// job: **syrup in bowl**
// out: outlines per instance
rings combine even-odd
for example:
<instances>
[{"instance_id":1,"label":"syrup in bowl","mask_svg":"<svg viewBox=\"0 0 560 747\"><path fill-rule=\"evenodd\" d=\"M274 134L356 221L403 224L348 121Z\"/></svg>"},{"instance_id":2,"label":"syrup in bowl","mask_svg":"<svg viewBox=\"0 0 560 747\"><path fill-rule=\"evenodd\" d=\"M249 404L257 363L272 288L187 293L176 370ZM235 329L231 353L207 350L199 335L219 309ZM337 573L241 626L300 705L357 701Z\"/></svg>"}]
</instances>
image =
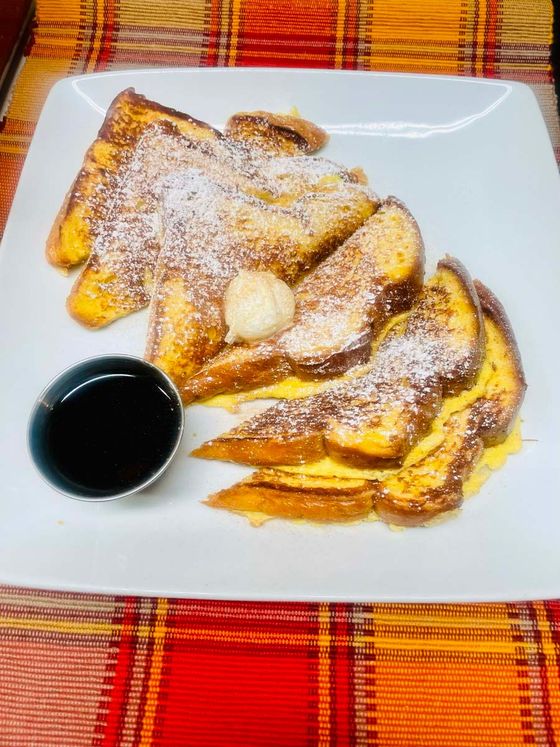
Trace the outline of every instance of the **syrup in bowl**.
<instances>
[{"instance_id":1,"label":"syrup in bowl","mask_svg":"<svg viewBox=\"0 0 560 747\"><path fill-rule=\"evenodd\" d=\"M143 360L129 356L102 356L84 361L62 373L41 393L31 416L28 438L31 455L42 476L57 490L67 495L84 500L109 500L139 491L159 477L169 464L178 447L183 429L183 409L177 389L162 371Z\"/></svg>"}]
</instances>

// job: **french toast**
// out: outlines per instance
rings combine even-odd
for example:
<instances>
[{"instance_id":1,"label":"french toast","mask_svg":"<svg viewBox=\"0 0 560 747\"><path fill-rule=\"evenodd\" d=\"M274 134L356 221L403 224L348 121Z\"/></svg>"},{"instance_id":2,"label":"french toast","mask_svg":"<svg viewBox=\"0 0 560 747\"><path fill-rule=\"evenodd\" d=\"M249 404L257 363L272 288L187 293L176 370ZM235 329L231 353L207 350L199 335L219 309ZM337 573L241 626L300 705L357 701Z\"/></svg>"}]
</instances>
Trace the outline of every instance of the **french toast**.
<instances>
[{"instance_id":1,"label":"french toast","mask_svg":"<svg viewBox=\"0 0 560 747\"><path fill-rule=\"evenodd\" d=\"M484 328L479 300L466 269L457 260L448 257L438 263L437 272L426 284L405 322L395 326L379 346L367 371L354 380L339 384L311 397L280 402L221 436L205 443L193 452L194 456L240 462L260 466L299 464L317 460L327 455L360 466L398 465L428 428L439 411L444 397L470 387L478 374L484 353Z\"/></svg>"},{"instance_id":2,"label":"french toast","mask_svg":"<svg viewBox=\"0 0 560 747\"><path fill-rule=\"evenodd\" d=\"M164 192L162 219L164 230L163 246L157 261L154 292L151 305L146 358L164 370L181 390L187 381L206 361L223 347L226 333L223 311L223 296L228 283L241 270L269 270L290 285L355 231L377 208L378 200L360 185L338 179L298 198L287 207L270 203L216 183L197 171L188 170L174 175Z\"/></svg>"},{"instance_id":3,"label":"french toast","mask_svg":"<svg viewBox=\"0 0 560 747\"><path fill-rule=\"evenodd\" d=\"M294 373L301 377L322 378L339 375L354 366L367 362L370 356L372 340L389 316L408 309L422 287L424 259L423 242L416 222L404 205L393 196L383 201L377 211L350 238L303 278L295 287L296 315L289 328L260 343L230 346L206 364L200 372L187 381L181 392L185 403L224 392L239 391L272 383Z\"/></svg>"},{"instance_id":4,"label":"french toast","mask_svg":"<svg viewBox=\"0 0 560 747\"><path fill-rule=\"evenodd\" d=\"M235 186L248 192L268 193L266 178L260 177L257 166L236 146L232 146L221 137L214 140L198 140L182 134L173 122L157 121L146 126L113 188L114 193L103 220L99 222L87 264L75 281L67 302L68 311L76 320L89 327L100 327L147 305L151 296L155 265L161 246L160 205L162 180L179 169L194 168L225 185Z\"/></svg>"},{"instance_id":5,"label":"french toast","mask_svg":"<svg viewBox=\"0 0 560 747\"><path fill-rule=\"evenodd\" d=\"M187 115L149 100L135 92L133 88L128 88L117 95L111 104L96 138L87 151L77 176L70 188L56 217L47 241L46 254L50 263L61 268L67 268L80 264L88 258L98 231L99 222L103 220L114 189L119 172L131 157L146 126L155 121L168 121L174 123L181 133L199 141L222 138L222 134L210 126Z\"/></svg>"},{"instance_id":6,"label":"french toast","mask_svg":"<svg viewBox=\"0 0 560 747\"><path fill-rule=\"evenodd\" d=\"M322 129L314 124L298 117L259 112L257 119L250 114L233 115L229 121L230 139L211 126L184 113L150 100L129 87L117 95L109 107L96 139L88 149L79 172L69 190L57 215L47 240L46 253L49 262L57 267L68 268L82 263L89 257L99 227L103 222L119 176L133 154L146 127L155 122L173 123L180 133L193 141L228 140L233 143L271 155L294 155L313 152L324 145L328 138Z\"/></svg>"},{"instance_id":7,"label":"french toast","mask_svg":"<svg viewBox=\"0 0 560 747\"><path fill-rule=\"evenodd\" d=\"M520 356L510 323L501 304L485 286L475 281L484 316L486 339L484 363L474 388L479 395L463 408L451 413L444 422L442 440L417 461L400 469L389 470L378 479L347 479L288 473L273 469L260 470L239 483L209 497L206 502L213 507L242 512L255 512L270 517L329 522L363 519L373 511L377 517L391 524L406 526L425 525L440 515L453 511L462 506L464 482L473 473L485 448L503 442L511 431L523 399L526 385Z\"/></svg>"},{"instance_id":8,"label":"french toast","mask_svg":"<svg viewBox=\"0 0 560 747\"><path fill-rule=\"evenodd\" d=\"M315 124L300 117L287 114L274 114L265 111L238 112L230 117L225 126L224 133L229 139L251 144L272 155L289 155L308 154L320 149L328 142L328 136L326 132Z\"/></svg>"},{"instance_id":9,"label":"french toast","mask_svg":"<svg viewBox=\"0 0 560 747\"><path fill-rule=\"evenodd\" d=\"M148 304L151 294L155 265L161 246L161 228L159 220L162 187L166 178L188 168L195 169L223 186L230 186L262 199L267 203L289 206L309 192L319 191L326 197L330 194L335 201L338 192L351 189L363 189L352 173L325 159L306 157L265 157L241 144L231 142L221 136L211 140L199 140L183 134L173 122L157 121L147 125L127 163L123 164L114 184L112 201L106 205L106 215L98 223L88 262L75 282L67 302L68 311L76 320L89 327L101 327Z\"/></svg>"}]
</instances>

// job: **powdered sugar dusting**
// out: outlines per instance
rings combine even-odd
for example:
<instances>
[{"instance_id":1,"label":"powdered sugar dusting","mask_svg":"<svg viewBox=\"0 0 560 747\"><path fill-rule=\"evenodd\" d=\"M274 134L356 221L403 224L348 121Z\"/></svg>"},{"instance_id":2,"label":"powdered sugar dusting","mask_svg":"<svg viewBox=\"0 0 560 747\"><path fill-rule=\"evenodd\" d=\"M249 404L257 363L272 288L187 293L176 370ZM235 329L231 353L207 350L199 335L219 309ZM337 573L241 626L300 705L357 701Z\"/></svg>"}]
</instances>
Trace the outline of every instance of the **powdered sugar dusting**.
<instances>
[{"instance_id":1,"label":"powdered sugar dusting","mask_svg":"<svg viewBox=\"0 0 560 747\"><path fill-rule=\"evenodd\" d=\"M283 245L286 252L299 240L297 227L309 219L305 205L292 203L316 186L325 175L341 177L340 188L330 186L326 198L332 202L351 199L349 180L343 181L344 169L323 159L302 156L295 158L271 158L253 148L222 138L199 140L182 135L171 122L159 121L147 126L136 147L111 186L112 194L106 202L104 214L93 216L95 241L87 267L102 273L102 277L96 288L88 287L88 294L110 294L117 306L122 302L118 315L146 305L150 298L164 231L175 222L181 224L192 221L188 235L196 234L198 243L204 250L195 253L199 260L193 264L192 242L190 251L180 251L181 237L173 228L167 241L166 264L189 260L190 265L182 268L184 272L204 271L215 277L229 278L234 268L250 263L251 237L247 235L243 244L232 242L228 236L235 216L229 211L228 220L224 220L224 203L233 203L238 217L243 221L244 206L260 204L265 209L251 213L255 233L264 236L267 226L266 209L281 211L286 209L269 204L281 198L291 206L292 225L287 225ZM282 259L279 253L269 258L281 268ZM166 210L167 218L162 224L162 215ZM253 204L244 200L252 195ZM361 188L352 184L354 193ZM98 184L99 191L108 188Z\"/></svg>"},{"instance_id":2,"label":"powdered sugar dusting","mask_svg":"<svg viewBox=\"0 0 560 747\"><path fill-rule=\"evenodd\" d=\"M409 447L441 406L444 380L449 371L455 370L458 377L472 366L473 348L456 342L456 334L443 321L436 325L426 313L431 304L425 301L430 294L439 295L443 287L437 286L426 290L423 297L412 312L404 330L396 327L382 343L367 370L358 378L335 386L309 398L281 402L245 423L230 434L235 437L248 436L266 439L325 432L335 423L357 433L374 430L381 436L398 439Z\"/></svg>"}]
</instances>

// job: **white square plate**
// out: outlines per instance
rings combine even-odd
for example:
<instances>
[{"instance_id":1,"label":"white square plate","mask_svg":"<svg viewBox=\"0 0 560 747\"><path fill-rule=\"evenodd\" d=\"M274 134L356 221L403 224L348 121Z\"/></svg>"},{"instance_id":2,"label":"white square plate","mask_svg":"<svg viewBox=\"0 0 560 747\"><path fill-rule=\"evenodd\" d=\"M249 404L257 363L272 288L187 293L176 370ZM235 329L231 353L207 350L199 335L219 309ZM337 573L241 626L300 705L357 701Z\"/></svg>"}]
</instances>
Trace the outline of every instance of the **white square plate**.
<instances>
[{"instance_id":1,"label":"white square plate","mask_svg":"<svg viewBox=\"0 0 560 747\"><path fill-rule=\"evenodd\" d=\"M0 262L0 430L2 462L0 513L0 581L13 584L115 593L248 599L464 601L560 597L560 498L558 490L560 387L557 377L560 261L560 181L546 129L532 91L521 84L453 78L341 72L250 69L176 69L120 72L65 79L54 87L43 110L26 162L3 241ZM164 478L139 496L94 505L66 499L45 485L32 467L26 448L26 421L36 395L59 370L84 357L109 351L142 354L146 321L145 312L120 321L103 331L89 332L70 320L63 305L72 281L47 266L43 246L55 214L114 95L127 87L219 126L234 111L260 109L285 112L294 105L332 134L324 155L350 166L363 165L377 193L402 197L418 219L427 246L429 267L446 252L454 254L497 293L509 312L524 359L529 388L523 410L525 447L466 504L459 518L436 527L394 533L381 523L326 527L273 522L254 530L242 517L207 508L200 502L208 493L232 483L249 470L241 467L186 458L190 448L231 425L233 415L199 406L187 410L187 426L181 452Z\"/></svg>"}]
</instances>

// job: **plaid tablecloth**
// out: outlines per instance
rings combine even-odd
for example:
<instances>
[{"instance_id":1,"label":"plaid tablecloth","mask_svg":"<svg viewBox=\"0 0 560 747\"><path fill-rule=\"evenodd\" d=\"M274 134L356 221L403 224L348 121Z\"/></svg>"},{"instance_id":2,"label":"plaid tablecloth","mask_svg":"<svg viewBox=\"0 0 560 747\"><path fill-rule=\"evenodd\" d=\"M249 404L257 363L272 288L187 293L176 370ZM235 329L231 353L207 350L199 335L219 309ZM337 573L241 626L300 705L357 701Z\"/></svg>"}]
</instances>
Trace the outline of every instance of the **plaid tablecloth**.
<instances>
[{"instance_id":1,"label":"plaid tablecloth","mask_svg":"<svg viewBox=\"0 0 560 747\"><path fill-rule=\"evenodd\" d=\"M265 604L111 597L0 588L0 746L151 745L263 745L439 745L444 746L554 744L560 741L560 602L485 605ZM249 0L38 0L36 25L0 131L0 229L4 223L41 106L52 83L65 75L138 66L246 65L346 68L502 77L531 83L539 99L559 157L560 138L550 59L554 11L549 0Z\"/></svg>"}]
</instances>

